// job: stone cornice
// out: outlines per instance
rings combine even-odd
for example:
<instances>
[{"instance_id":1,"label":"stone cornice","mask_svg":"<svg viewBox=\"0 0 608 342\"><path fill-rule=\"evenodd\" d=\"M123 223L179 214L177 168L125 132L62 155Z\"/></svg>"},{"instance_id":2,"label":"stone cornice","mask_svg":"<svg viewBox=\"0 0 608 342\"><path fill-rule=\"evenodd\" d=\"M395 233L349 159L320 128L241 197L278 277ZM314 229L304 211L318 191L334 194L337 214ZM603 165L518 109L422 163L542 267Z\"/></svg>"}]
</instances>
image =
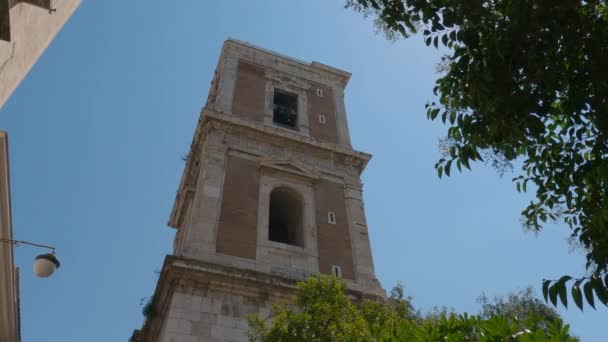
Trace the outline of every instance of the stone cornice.
<instances>
[{"instance_id":1,"label":"stone cornice","mask_svg":"<svg viewBox=\"0 0 608 342\"><path fill-rule=\"evenodd\" d=\"M314 148L321 149L348 157L352 162L360 167L361 173L372 157L370 154L354 150L337 144L319 140L289 129L267 125L262 123L244 119L234 115L224 113L220 113L209 109L204 109L202 116L203 120L203 126L209 124L216 128L232 126L233 127L239 127L253 130L267 134L271 136L279 137Z\"/></svg>"},{"instance_id":2,"label":"stone cornice","mask_svg":"<svg viewBox=\"0 0 608 342\"><path fill-rule=\"evenodd\" d=\"M307 167L301 163L294 161L290 159L277 159L269 158L259 162L259 168L266 168L280 171L290 173L306 178L313 180L316 180L320 178L320 173L312 169Z\"/></svg>"},{"instance_id":3,"label":"stone cornice","mask_svg":"<svg viewBox=\"0 0 608 342\"><path fill-rule=\"evenodd\" d=\"M305 71L310 79L322 84L328 84L327 79L332 83L338 84L343 88L346 86L351 76L349 72L332 67L319 62L314 61L310 63L291 57L232 38L228 38L224 43L222 50L222 57L227 56L226 51L233 50L237 52L238 56L253 62L259 63L260 59L256 60L255 55L260 55L265 60L272 61L274 66L280 68L280 65L284 65L286 69L295 68L301 71ZM288 69L283 71L289 72Z\"/></svg>"}]
</instances>

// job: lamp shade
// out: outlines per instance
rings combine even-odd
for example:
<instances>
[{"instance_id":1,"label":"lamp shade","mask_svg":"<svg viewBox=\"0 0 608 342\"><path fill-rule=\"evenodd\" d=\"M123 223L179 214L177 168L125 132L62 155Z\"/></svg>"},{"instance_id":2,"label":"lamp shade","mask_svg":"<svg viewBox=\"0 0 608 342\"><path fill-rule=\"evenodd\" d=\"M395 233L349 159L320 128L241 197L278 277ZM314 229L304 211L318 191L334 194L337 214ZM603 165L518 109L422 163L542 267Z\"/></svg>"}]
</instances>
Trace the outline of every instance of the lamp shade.
<instances>
[{"instance_id":1,"label":"lamp shade","mask_svg":"<svg viewBox=\"0 0 608 342\"><path fill-rule=\"evenodd\" d=\"M42 254L35 257L34 269L34 273L39 277L43 278L47 277L51 275L60 267L60 263L54 254Z\"/></svg>"}]
</instances>

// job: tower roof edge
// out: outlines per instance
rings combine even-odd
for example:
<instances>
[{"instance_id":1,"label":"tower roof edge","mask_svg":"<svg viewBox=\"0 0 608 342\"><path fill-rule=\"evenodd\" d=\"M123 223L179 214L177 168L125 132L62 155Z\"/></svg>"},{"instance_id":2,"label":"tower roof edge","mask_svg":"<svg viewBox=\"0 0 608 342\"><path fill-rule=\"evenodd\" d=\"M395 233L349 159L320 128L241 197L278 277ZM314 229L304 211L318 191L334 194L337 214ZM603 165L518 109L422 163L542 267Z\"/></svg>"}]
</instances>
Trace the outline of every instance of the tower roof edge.
<instances>
[{"instance_id":1,"label":"tower roof edge","mask_svg":"<svg viewBox=\"0 0 608 342\"><path fill-rule=\"evenodd\" d=\"M246 42L230 37L224 41L223 51L228 45L233 44L239 45L239 46L259 51L265 53L293 62L303 65L309 68L314 69L320 70L331 74L340 79L343 86L346 86L352 74L344 70L319 62L315 61L309 62L302 60L280 53Z\"/></svg>"}]
</instances>

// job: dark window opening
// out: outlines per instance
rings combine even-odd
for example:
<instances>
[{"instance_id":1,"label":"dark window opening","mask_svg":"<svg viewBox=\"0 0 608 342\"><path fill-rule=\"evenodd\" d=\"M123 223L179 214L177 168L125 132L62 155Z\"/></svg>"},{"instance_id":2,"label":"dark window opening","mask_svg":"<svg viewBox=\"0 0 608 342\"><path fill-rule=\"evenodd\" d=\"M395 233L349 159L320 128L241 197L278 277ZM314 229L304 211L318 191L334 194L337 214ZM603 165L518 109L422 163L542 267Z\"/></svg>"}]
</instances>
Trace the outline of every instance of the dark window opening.
<instances>
[{"instance_id":1,"label":"dark window opening","mask_svg":"<svg viewBox=\"0 0 608 342\"><path fill-rule=\"evenodd\" d=\"M297 95L277 90L276 89L274 93L273 116L273 122L286 127L294 129L297 129L297 125L298 115L297 111L298 105L298 99Z\"/></svg>"},{"instance_id":2,"label":"dark window opening","mask_svg":"<svg viewBox=\"0 0 608 342\"><path fill-rule=\"evenodd\" d=\"M333 275L337 277L338 278L342 278L342 272L341 267L336 265L332 265L332 271Z\"/></svg>"},{"instance_id":3,"label":"dark window opening","mask_svg":"<svg viewBox=\"0 0 608 342\"><path fill-rule=\"evenodd\" d=\"M270 199L269 222L269 240L282 243L299 246L303 246L302 225L302 205L299 196L295 191L285 188L276 188L271 192Z\"/></svg>"}]
</instances>

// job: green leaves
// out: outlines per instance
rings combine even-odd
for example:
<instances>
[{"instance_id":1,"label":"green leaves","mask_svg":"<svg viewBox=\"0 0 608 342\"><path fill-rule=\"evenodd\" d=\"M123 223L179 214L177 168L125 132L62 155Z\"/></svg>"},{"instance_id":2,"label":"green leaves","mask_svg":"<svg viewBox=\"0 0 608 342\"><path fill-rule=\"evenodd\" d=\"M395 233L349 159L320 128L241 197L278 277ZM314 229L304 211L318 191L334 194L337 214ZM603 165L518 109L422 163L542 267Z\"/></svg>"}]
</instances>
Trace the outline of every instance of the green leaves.
<instances>
[{"instance_id":1,"label":"green leaves","mask_svg":"<svg viewBox=\"0 0 608 342\"><path fill-rule=\"evenodd\" d=\"M585 300L586 299L588 304L594 309L595 309L593 292L593 288L591 283L590 282L586 282L583 287L585 296Z\"/></svg>"},{"instance_id":2,"label":"green leaves","mask_svg":"<svg viewBox=\"0 0 608 342\"><path fill-rule=\"evenodd\" d=\"M326 341L346 341L352 338L357 341L362 340L366 333L366 324L358 308L353 305L345 293L346 285L335 277L318 275L310 278L306 281L298 283L298 294L295 304L298 310L294 310L292 306L283 306L277 305L274 309L274 315L271 326L267 326L263 319L255 316L249 317L250 330L248 334L251 341Z\"/></svg>"},{"instance_id":3,"label":"green leaves","mask_svg":"<svg viewBox=\"0 0 608 342\"><path fill-rule=\"evenodd\" d=\"M573 299L578 308L582 311L583 311L583 304L582 293L580 289L579 284L575 284L572 288L571 293Z\"/></svg>"},{"instance_id":4,"label":"green leaves","mask_svg":"<svg viewBox=\"0 0 608 342\"><path fill-rule=\"evenodd\" d=\"M582 280L576 281L572 287L572 296L576 304L582 312L583 308L582 301L582 297L580 289L580 283L583 281ZM589 304L593 306L592 297L590 303L588 298L588 300Z\"/></svg>"},{"instance_id":5,"label":"green leaves","mask_svg":"<svg viewBox=\"0 0 608 342\"><path fill-rule=\"evenodd\" d=\"M608 306L608 287L603 284L601 278L598 276L593 275L595 276L592 276L589 282L591 283L594 290L596 296L601 303L607 306Z\"/></svg>"},{"instance_id":6,"label":"green leaves","mask_svg":"<svg viewBox=\"0 0 608 342\"><path fill-rule=\"evenodd\" d=\"M448 176L449 178L450 174L450 170L452 162L452 160L448 160L445 164L443 168L444 168L444 171L447 177Z\"/></svg>"},{"instance_id":7,"label":"green leaves","mask_svg":"<svg viewBox=\"0 0 608 342\"><path fill-rule=\"evenodd\" d=\"M567 292L566 288L565 283L558 283L559 285L557 292L558 292L559 298L563 305L567 308Z\"/></svg>"},{"instance_id":8,"label":"green leaves","mask_svg":"<svg viewBox=\"0 0 608 342\"><path fill-rule=\"evenodd\" d=\"M560 291L560 287L556 286L553 286L549 288L549 298L553 306L557 306L557 300L558 292Z\"/></svg>"},{"instance_id":9,"label":"green leaves","mask_svg":"<svg viewBox=\"0 0 608 342\"><path fill-rule=\"evenodd\" d=\"M546 303L547 301L548 303L548 296L549 288L551 281L552 280L544 280L543 282L542 289L543 297Z\"/></svg>"},{"instance_id":10,"label":"green leaves","mask_svg":"<svg viewBox=\"0 0 608 342\"><path fill-rule=\"evenodd\" d=\"M404 297L402 287L394 288L389 299L380 301L366 300L359 305L353 305L345 294L346 286L333 276L318 275L298 284L298 291L295 306L285 305L276 305L272 317L248 316L249 326L248 336L251 342L269 342L288 341L305 342L309 341L330 342L361 342L432 341L509 341L513 340L546 342L551 341L571 342L577 340L568 333L568 326L563 324L557 313L532 296L530 291L509 295L507 300L498 299L493 302L482 300L483 308L479 315L458 314L445 311L436 312L423 317L415 313L411 305L410 298Z\"/></svg>"},{"instance_id":11,"label":"green leaves","mask_svg":"<svg viewBox=\"0 0 608 342\"><path fill-rule=\"evenodd\" d=\"M542 288L544 298L547 303L548 298L553 305L553 306L557 306L558 297L564 307L567 307L567 296L566 283L573 278L569 276L563 276L556 282L552 286L550 280L544 280Z\"/></svg>"},{"instance_id":12,"label":"green leaves","mask_svg":"<svg viewBox=\"0 0 608 342\"><path fill-rule=\"evenodd\" d=\"M583 312L584 303L583 299L595 310L595 296L603 304L608 306L608 282L603 282L600 275L595 274L590 277L585 277L574 280L570 289L570 293L577 307ZM558 297L564 307L567 307L567 283L574 279L569 276L562 276L558 281L547 280L543 280L542 288L543 296L545 302L551 302L552 306L557 306Z\"/></svg>"}]
</instances>

